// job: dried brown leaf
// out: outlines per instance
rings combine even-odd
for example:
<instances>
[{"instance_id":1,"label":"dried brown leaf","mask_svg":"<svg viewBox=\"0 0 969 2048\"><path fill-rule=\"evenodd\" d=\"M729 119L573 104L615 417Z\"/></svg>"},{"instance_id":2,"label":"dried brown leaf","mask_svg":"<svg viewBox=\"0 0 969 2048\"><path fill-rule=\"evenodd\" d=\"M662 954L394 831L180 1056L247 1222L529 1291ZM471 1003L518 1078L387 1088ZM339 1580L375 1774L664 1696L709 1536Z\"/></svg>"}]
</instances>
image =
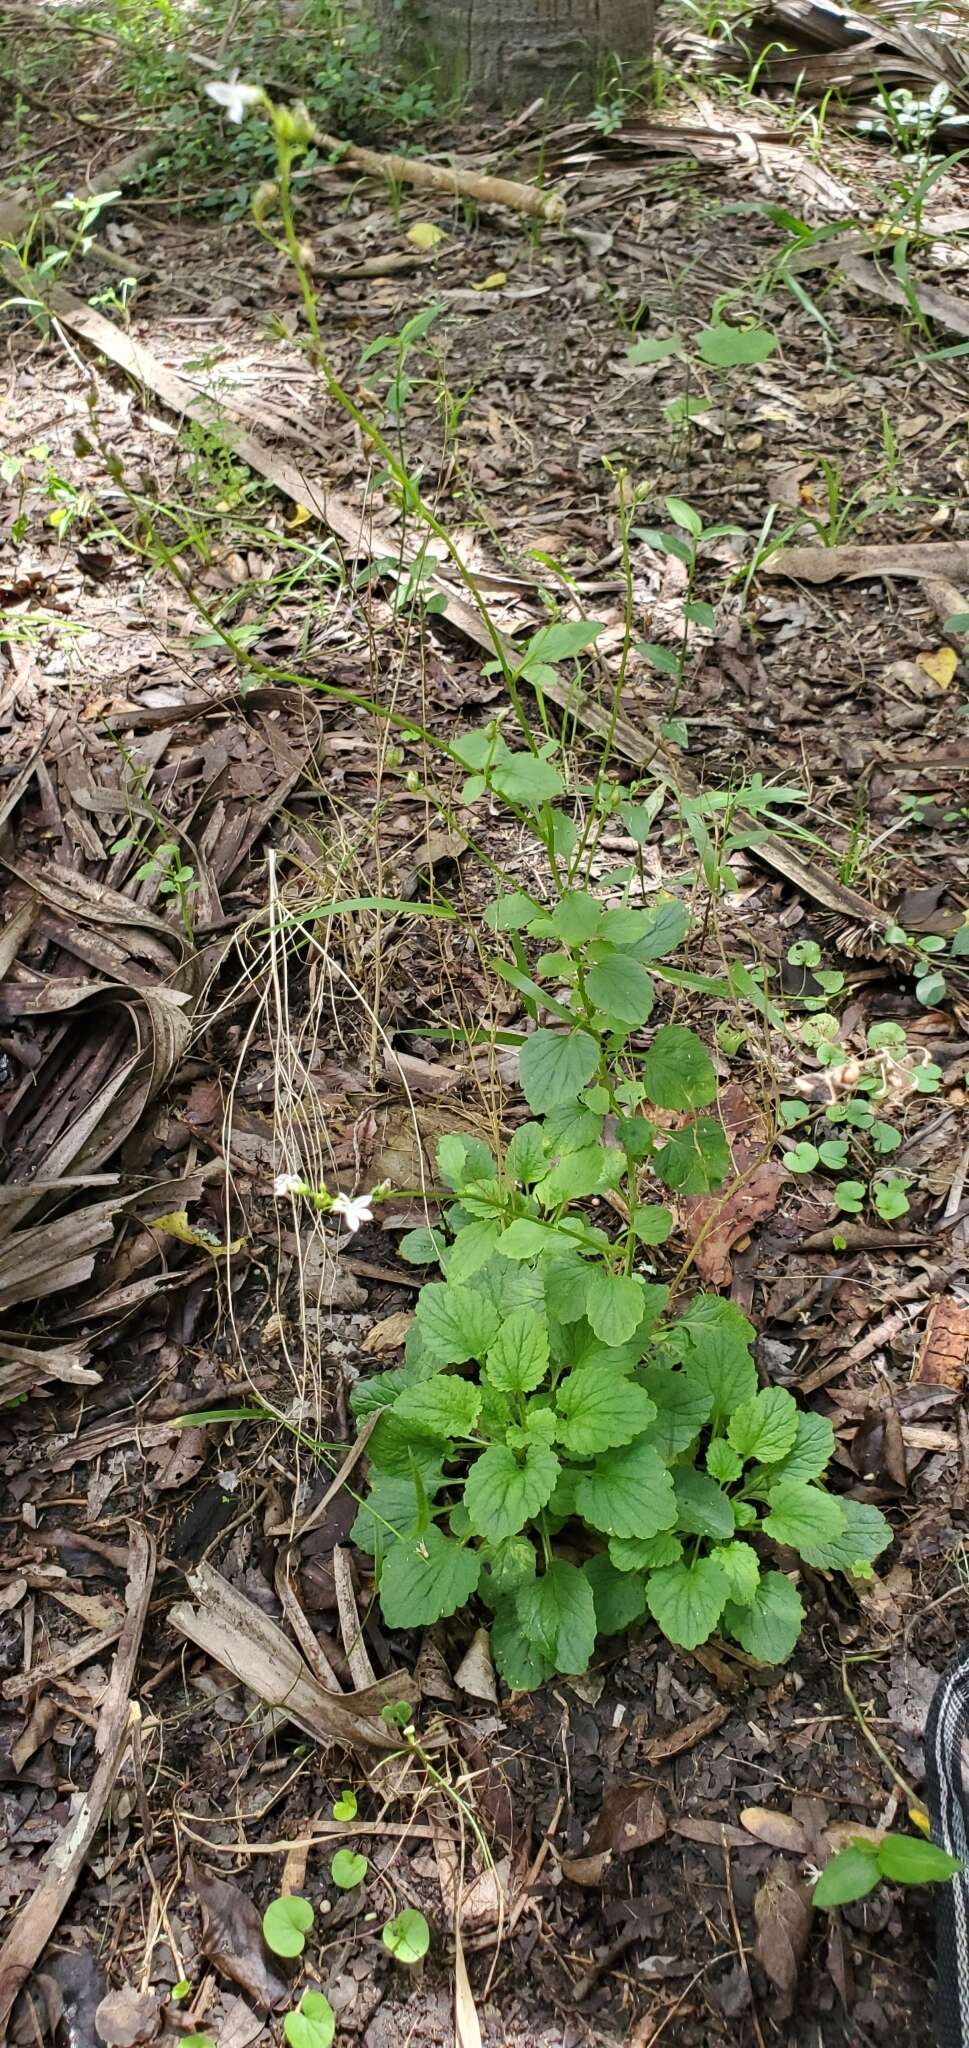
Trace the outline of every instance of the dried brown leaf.
<instances>
[{"instance_id":1,"label":"dried brown leaf","mask_svg":"<svg viewBox=\"0 0 969 2048\"><path fill-rule=\"evenodd\" d=\"M95 2024L98 2035L108 2048L137 2048L137 2044L148 2043L154 2040L160 2031L161 2021L158 2000L151 1992L139 1993L132 1984L127 1983L103 1997L96 2010Z\"/></svg>"},{"instance_id":2,"label":"dried brown leaf","mask_svg":"<svg viewBox=\"0 0 969 2048\"><path fill-rule=\"evenodd\" d=\"M743 1810L740 1817L744 1829L758 1840L774 1848L803 1856L808 1853L810 1845L804 1829L798 1821L784 1812L761 1807L750 1807Z\"/></svg>"},{"instance_id":3,"label":"dried brown leaf","mask_svg":"<svg viewBox=\"0 0 969 2048\"><path fill-rule=\"evenodd\" d=\"M586 1855L593 1857L607 1850L620 1854L627 1854L661 1839L667 1831L667 1819L661 1799L652 1781L634 1780L628 1784L615 1786L606 1793L586 1846Z\"/></svg>"},{"instance_id":4,"label":"dried brown leaf","mask_svg":"<svg viewBox=\"0 0 969 2048\"><path fill-rule=\"evenodd\" d=\"M201 1950L216 1970L238 1985L264 2013L277 2007L290 1998L291 1986L279 1970L263 1940L260 1914L250 1898L237 1886L201 1868L193 1861L189 1866L189 1876L202 1911Z\"/></svg>"},{"instance_id":5,"label":"dried brown leaf","mask_svg":"<svg viewBox=\"0 0 969 2048\"><path fill-rule=\"evenodd\" d=\"M787 2018L792 2011L800 1966L806 1950L812 1922L812 1907L807 1887L781 1862L772 1867L754 1898L754 1916L757 1932L754 1947L754 1956L778 1993L777 2008L779 2018Z\"/></svg>"},{"instance_id":6,"label":"dried brown leaf","mask_svg":"<svg viewBox=\"0 0 969 2048\"><path fill-rule=\"evenodd\" d=\"M575 1857L563 1856L559 1859L561 1871L566 1880L584 1888L588 1887L593 1888L601 1884L606 1872L613 1862L613 1853L611 1849L605 1849L595 1854L588 1854Z\"/></svg>"},{"instance_id":7,"label":"dried brown leaf","mask_svg":"<svg viewBox=\"0 0 969 2048\"><path fill-rule=\"evenodd\" d=\"M673 1824L672 1832L698 1844L722 1848L750 1849L751 1845L748 1835L741 1829L715 1818L707 1819L691 1816L682 1816Z\"/></svg>"},{"instance_id":8,"label":"dried brown leaf","mask_svg":"<svg viewBox=\"0 0 969 2048\"><path fill-rule=\"evenodd\" d=\"M483 1627L477 1630L455 1673L455 1683L469 1696L497 1705L497 1690L491 1653L489 1632Z\"/></svg>"}]
</instances>

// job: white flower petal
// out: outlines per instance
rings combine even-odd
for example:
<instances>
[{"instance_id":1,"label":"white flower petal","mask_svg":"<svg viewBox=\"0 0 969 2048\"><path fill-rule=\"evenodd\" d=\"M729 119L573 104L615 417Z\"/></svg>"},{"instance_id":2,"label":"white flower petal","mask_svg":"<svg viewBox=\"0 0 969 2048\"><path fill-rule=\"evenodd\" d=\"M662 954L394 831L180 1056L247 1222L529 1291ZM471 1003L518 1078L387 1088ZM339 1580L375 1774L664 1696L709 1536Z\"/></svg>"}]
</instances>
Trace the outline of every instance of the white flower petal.
<instances>
[{"instance_id":1,"label":"white flower petal","mask_svg":"<svg viewBox=\"0 0 969 2048\"><path fill-rule=\"evenodd\" d=\"M332 1212L342 1218L346 1229L353 1235L364 1225L373 1221L372 1198L368 1193L355 1197L339 1192L334 1198L332 1204Z\"/></svg>"},{"instance_id":2,"label":"white flower petal","mask_svg":"<svg viewBox=\"0 0 969 2048\"><path fill-rule=\"evenodd\" d=\"M248 108L260 102L264 96L259 86L239 81L233 77L226 81L210 81L205 84L205 92L215 104L223 108L229 121L238 124L242 122Z\"/></svg>"},{"instance_id":3,"label":"white flower petal","mask_svg":"<svg viewBox=\"0 0 969 2048\"><path fill-rule=\"evenodd\" d=\"M274 1180L274 1194L280 1198L300 1192L304 1184L299 1175L289 1174L281 1174Z\"/></svg>"}]
</instances>

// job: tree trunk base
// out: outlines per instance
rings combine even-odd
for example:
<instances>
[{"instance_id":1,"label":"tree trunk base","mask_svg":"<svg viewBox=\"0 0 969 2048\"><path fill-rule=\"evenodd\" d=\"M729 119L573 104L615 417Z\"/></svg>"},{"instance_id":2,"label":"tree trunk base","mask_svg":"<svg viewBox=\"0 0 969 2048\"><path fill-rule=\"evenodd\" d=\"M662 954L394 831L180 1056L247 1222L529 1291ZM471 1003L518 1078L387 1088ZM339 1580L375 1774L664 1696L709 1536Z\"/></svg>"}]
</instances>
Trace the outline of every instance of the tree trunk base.
<instances>
[{"instance_id":1,"label":"tree trunk base","mask_svg":"<svg viewBox=\"0 0 969 2048\"><path fill-rule=\"evenodd\" d=\"M395 59L409 74L434 72L442 96L458 96L478 106L511 111L544 95L588 106L609 78L609 59L619 59L627 68L650 63L652 52L655 0L371 0L370 11Z\"/></svg>"}]
</instances>

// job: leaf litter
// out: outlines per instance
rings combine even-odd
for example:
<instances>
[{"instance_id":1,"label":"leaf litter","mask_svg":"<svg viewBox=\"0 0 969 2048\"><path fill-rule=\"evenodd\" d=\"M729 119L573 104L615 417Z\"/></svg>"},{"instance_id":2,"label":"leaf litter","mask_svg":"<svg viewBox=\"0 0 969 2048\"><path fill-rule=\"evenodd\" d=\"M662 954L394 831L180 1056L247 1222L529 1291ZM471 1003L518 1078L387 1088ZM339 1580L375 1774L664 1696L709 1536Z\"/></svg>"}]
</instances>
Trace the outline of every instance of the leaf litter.
<instances>
[{"instance_id":1,"label":"leaf litter","mask_svg":"<svg viewBox=\"0 0 969 2048\"><path fill-rule=\"evenodd\" d=\"M6 1708L19 1743L2 1885L7 1912L47 1896L40 1857L64 1818L55 1791L108 1697L109 1631L60 1608L38 1571L118 1592L125 1583L125 1517L143 1511L158 1532L164 1595L152 1617L131 1694L141 1699L156 1878L182 1822L197 1859L143 1966L144 2026L199 1957L226 2038L259 2039L259 2015L289 1994L261 1947L261 1910L299 1841L315 1897L327 1889L315 1829L352 1776L381 1880L436 1923L438 1956L415 1996L419 2041L453 2022L449 1987L438 1996L456 1912L454 1809L424 1804L413 1764L386 1763L381 1706L402 1699L440 1732L433 1751L503 1842L514 1947L495 1952L494 1881L476 1850L465 1878L479 1905L461 1941L456 1983L461 2038L545 2041L551 2012L583 2007L575 2038L620 2038L645 2003L683 2043L755 2039L753 2014L816 2017L830 2040L926 2038L921 1936L893 1901L882 1926L823 1954L806 1908L803 1845L815 1834L788 1806L792 1781L820 1803L830 1827L877 1824L890 1791L809 1634L796 1681L720 1646L674 1653L640 1627L576 1686L495 1700L481 1645L446 1629L437 1652L463 1700L423 1714L409 1672L418 1642L389 1642L371 1610L366 1559L287 1424L311 1409L343 1450L350 1374L367 1371L374 1326L392 1360L412 1306L394 1235L425 1218L391 1217L362 1288L337 1300L347 1253L327 1246L306 1281L308 1245L279 1233L266 1184L287 1169L274 1101L279 1014L258 999L271 958L264 853L289 862L300 912L324 891L372 896L376 738L365 723L271 680L242 693L233 656L172 582L161 604L109 542L29 540L11 602L82 619L96 654L80 691L50 625L41 629L53 680L75 681L73 713L42 682L39 662L13 662L0 705L14 773L6 824L1 1019L12 1198L0 1208L3 1390L11 1409L8 1473L24 1527L6 1540ZM620 623L604 454L660 471L656 485L757 526L765 462L802 468L799 504L823 508L819 448L857 475L887 402L914 430L904 446L910 487L848 546L799 549L781 573L832 582L824 611L792 614L793 641L766 596L758 642L730 612L697 664L689 749L677 765L701 787L729 780L735 765L796 782L807 757L829 848L808 855L781 835L735 854L739 899L720 936L780 954L818 909L867 936L887 907L879 874L851 865L855 788L868 789L870 834L892 831L910 892L954 854L951 809L962 763L945 696L899 697L892 666L938 648L931 580L966 578L958 517L937 527L913 499L957 479L943 387L922 385L890 313L826 286L824 304L856 383L819 382L817 323L773 307L782 360L760 366L732 423L714 408L679 449L659 410L675 394L673 358L615 377L629 334L602 310L606 294L628 319L646 288L654 323L705 320L715 294L776 253L764 216L708 210L789 198L791 180L818 218L874 174L869 144L840 168L838 181L794 147L767 109L754 127L699 101L701 119L586 129L559 140L586 240L545 242L533 269L515 226L484 218L467 252L450 222L434 245L450 380L479 375L463 456L503 552L479 544L506 632L536 624L535 553L562 554L585 607ZM961 1532L964 1470L957 1431L903 1399L917 1354L921 1382L959 1393L962 1268L930 1233L916 1260L902 1233L833 1249L823 1214L770 1162L760 1196L704 1212L697 1268L754 1312L764 1378L804 1383L835 1423L846 1479L898 1511L900 1564L925 1578L925 1620L902 1604L919 1671L938 1671L959 1631L960 1590L947 1560ZM386 1050L310 945L290 991L290 1019L303 1030L298 1077L286 1077L325 1158L368 1182L418 1184L455 1112L486 1130L496 1113L469 1064L427 1034L492 1002L474 961L371 914ZM334 421L326 477L310 478L304 365L284 341L266 348L264 298L279 287L246 256L241 298L211 317L211 266L240 260L232 226L188 259L176 226L133 315L142 349L176 286L206 339L227 349L243 437L239 460L353 546L361 536L364 478ZM279 606L267 627L252 587L273 569L286 527L272 499L259 550L226 547L206 587L283 671L306 650L301 601ZM92 1839L76 1872L78 1927L155 1896L135 1851L143 1830L134 1742L116 1767L120 1867ZM335 258L334 309L353 326L353 349L413 306L413 285L373 272L364 304L351 259L392 233L372 189L343 228L319 219ZM347 2022L373 2047L397 2037L400 1991L353 1920L331 1921L328 1978ZM429 624L425 686L437 718L464 721L496 700L479 670L479 623L446 588L449 626ZM48 358L25 392L29 433L64 440L63 464L84 484L96 467L68 435L84 420L77 357ZM374 627L394 645L387 598L320 605L308 657L353 690ZM475 901L476 882L424 858L428 820L398 791L381 828L421 902ZM893 1653L900 1617L816 1584L817 1618L844 1647ZM869 1666L863 1707L916 1770L914 1694L904 1672ZM105 421L127 459L159 461L172 482L171 434L102 377ZM153 811L193 868L188 917L139 877ZM633 763L649 753L666 697L645 663L633 662L619 746ZM855 986L857 1054L866 1023L912 1007L889 966ZM276 1561L335 1682L324 1685L281 1628ZM929 1020L928 1048L941 1057L957 1112L964 1057L951 1011ZM119 324L66 304L77 346L107 342L110 360L132 361ZM94 1999L115 2031L142 1955L112 1957L112 1989ZM643 554L637 598L663 618L678 595ZM684 855L664 822L653 887L678 886ZM916 1217L932 1231L955 1183L916 1190ZM436 464L432 408L419 395L414 450ZM374 500L377 554L394 556L394 507ZM529 853L493 828L493 854L518 864L527 888ZM917 39L900 52L907 79L934 53ZM154 1773L163 1754L180 1779L172 1806ZM725 1850L748 1976L724 1895ZM161 405L184 396L175 372L156 382ZM199 1560L190 1602L173 1560ZM760 1099L737 1100L758 1145ZM77 1775L97 1785L95 1756L78 1751ZM900 803L907 792L928 821L916 827ZM284 1279L260 1293L267 1257Z\"/></svg>"}]
</instances>

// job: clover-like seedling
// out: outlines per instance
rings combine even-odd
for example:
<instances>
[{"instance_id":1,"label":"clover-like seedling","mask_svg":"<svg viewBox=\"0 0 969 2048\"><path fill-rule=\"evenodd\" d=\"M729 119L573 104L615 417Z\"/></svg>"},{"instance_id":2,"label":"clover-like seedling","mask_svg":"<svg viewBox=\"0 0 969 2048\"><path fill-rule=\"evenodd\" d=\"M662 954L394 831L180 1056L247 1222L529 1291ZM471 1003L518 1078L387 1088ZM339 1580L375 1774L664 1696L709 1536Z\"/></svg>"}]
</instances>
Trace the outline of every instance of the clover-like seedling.
<instances>
[{"instance_id":1,"label":"clover-like seedling","mask_svg":"<svg viewBox=\"0 0 969 2048\"><path fill-rule=\"evenodd\" d=\"M791 965L812 968L820 965L822 956L820 948L816 942L809 940L802 940L794 943L787 951L787 960Z\"/></svg>"},{"instance_id":2,"label":"clover-like seedling","mask_svg":"<svg viewBox=\"0 0 969 2048\"><path fill-rule=\"evenodd\" d=\"M351 1821L356 1818L358 1810L356 1795L352 1789L345 1787L332 1809L334 1819L338 1821Z\"/></svg>"},{"instance_id":3,"label":"clover-like seedling","mask_svg":"<svg viewBox=\"0 0 969 2048\"><path fill-rule=\"evenodd\" d=\"M384 1945L396 1961L409 1966L414 1965L424 1957L428 1950L430 1942L430 1932L426 1918L418 1909L406 1909L386 1923L382 1933Z\"/></svg>"},{"instance_id":4,"label":"clover-like seedling","mask_svg":"<svg viewBox=\"0 0 969 2048\"><path fill-rule=\"evenodd\" d=\"M812 1897L815 1906L831 1909L864 1897L883 1879L906 1885L944 1882L965 1868L960 1860L930 1842L911 1836L887 1833L879 1842L861 1836L834 1855L819 1876Z\"/></svg>"},{"instance_id":5,"label":"clover-like seedling","mask_svg":"<svg viewBox=\"0 0 969 2048\"><path fill-rule=\"evenodd\" d=\"M314 1920L314 1908L308 1900L298 1895L287 1895L272 1900L263 1915L262 1930L267 1946L278 1956L289 1959L299 1956L305 1947L305 1937Z\"/></svg>"},{"instance_id":6,"label":"clover-like seedling","mask_svg":"<svg viewBox=\"0 0 969 2048\"><path fill-rule=\"evenodd\" d=\"M412 1719L412 1710L408 1702L402 1701L389 1703L382 1708L380 1717L386 1725L404 1727L408 1726Z\"/></svg>"},{"instance_id":7,"label":"clover-like seedling","mask_svg":"<svg viewBox=\"0 0 969 2048\"><path fill-rule=\"evenodd\" d=\"M335 2014L327 1998L319 1991L305 1990L298 2008L285 2015L283 2031L290 2048L331 2048L335 2031Z\"/></svg>"},{"instance_id":8,"label":"clover-like seedling","mask_svg":"<svg viewBox=\"0 0 969 2048\"><path fill-rule=\"evenodd\" d=\"M370 1863L366 1856L347 1849L340 1849L333 1856L330 1867L330 1874L333 1882L340 1890L351 1891L363 1881Z\"/></svg>"}]
</instances>

